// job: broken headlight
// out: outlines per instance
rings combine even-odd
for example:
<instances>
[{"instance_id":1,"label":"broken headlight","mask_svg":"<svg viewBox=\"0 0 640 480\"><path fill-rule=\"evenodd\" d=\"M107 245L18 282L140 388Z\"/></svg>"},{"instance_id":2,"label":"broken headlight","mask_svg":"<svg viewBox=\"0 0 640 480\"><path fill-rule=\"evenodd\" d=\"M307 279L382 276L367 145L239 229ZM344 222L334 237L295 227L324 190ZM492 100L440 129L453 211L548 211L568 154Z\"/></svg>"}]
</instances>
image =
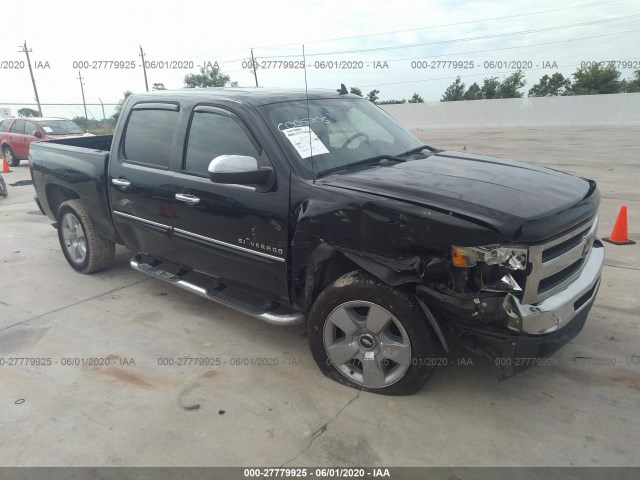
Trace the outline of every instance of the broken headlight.
<instances>
[{"instance_id":1,"label":"broken headlight","mask_svg":"<svg viewBox=\"0 0 640 480\"><path fill-rule=\"evenodd\" d=\"M452 264L457 267L468 268L477 266L479 274L477 283L483 290L500 292L507 291L521 291L527 265L527 248L509 247L497 245L489 246L469 247L452 246L451 251Z\"/></svg>"},{"instance_id":2,"label":"broken headlight","mask_svg":"<svg viewBox=\"0 0 640 480\"><path fill-rule=\"evenodd\" d=\"M510 270L525 270L527 262L527 248L506 247L494 245L493 246L467 247L454 246L451 248L452 262L454 266L461 267L471 267L480 262L486 263L488 265L501 265Z\"/></svg>"}]
</instances>

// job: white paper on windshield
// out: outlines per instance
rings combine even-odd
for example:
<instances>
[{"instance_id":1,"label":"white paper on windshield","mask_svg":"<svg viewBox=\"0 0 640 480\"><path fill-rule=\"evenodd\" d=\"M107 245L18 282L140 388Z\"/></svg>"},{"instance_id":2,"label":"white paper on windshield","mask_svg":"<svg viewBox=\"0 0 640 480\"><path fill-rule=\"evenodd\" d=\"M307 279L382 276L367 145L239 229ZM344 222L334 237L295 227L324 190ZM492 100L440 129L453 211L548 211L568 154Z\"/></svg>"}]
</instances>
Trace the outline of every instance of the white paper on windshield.
<instances>
[{"instance_id":1,"label":"white paper on windshield","mask_svg":"<svg viewBox=\"0 0 640 480\"><path fill-rule=\"evenodd\" d=\"M47 126L42 126L43 130L47 133L52 133L53 131L53 129L52 128Z\"/></svg>"},{"instance_id":2,"label":"white paper on windshield","mask_svg":"<svg viewBox=\"0 0 640 480\"><path fill-rule=\"evenodd\" d=\"M313 155L319 155L329 153L329 151L316 134L307 126L303 127L295 127L283 130L282 131L302 158L307 158Z\"/></svg>"}]
</instances>

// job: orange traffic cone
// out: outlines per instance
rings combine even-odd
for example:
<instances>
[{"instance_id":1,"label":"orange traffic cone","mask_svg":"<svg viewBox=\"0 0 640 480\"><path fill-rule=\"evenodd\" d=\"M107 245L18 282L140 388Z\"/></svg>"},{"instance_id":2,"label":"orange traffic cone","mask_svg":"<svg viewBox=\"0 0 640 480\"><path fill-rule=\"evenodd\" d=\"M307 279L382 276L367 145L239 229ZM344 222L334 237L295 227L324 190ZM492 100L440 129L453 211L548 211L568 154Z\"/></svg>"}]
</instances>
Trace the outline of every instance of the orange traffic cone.
<instances>
[{"instance_id":1,"label":"orange traffic cone","mask_svg":"<svg viewBox=\"0 0 640 480\"><path fill-rule=\"evenodd\" d=\"M11 171L9 168L9 166L8 161L7 161L5 156L3 154L2 161L2 173L10 173Z\"/></svg>"},{"instance_id":2,"label":"orange traffic cone","mask_svg":"<svg viewBox=\"0 0 640 480\"><path fill-rule=\"evenodd\" d=\"M627 206L623 204L620 208L618 215L611 234L609 237L603 238L603 240L616 245L626 245L635 244L636 242L628 238L627 219Z\"/></svg>"}]
</instances>

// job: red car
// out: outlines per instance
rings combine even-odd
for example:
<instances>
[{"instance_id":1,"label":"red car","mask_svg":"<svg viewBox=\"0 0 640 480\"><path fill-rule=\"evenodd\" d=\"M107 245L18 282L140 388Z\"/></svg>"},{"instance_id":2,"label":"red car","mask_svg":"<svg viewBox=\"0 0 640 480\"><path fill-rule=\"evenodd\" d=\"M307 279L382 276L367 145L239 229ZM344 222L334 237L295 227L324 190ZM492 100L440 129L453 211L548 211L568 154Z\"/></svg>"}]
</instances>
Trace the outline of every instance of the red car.
<instances>
[{"instance_id":1,"label":"red car","mask_svg":"<svg viewBox=\"0 0 640 480\"><path fill-rule=\"evenodd\" d=\"M29 154L29 146L31 142L36 141L76 136L92 136L70 120L59 118L38 118L30 117L28 118L11 118L0 121L0 147L10 166L18 166L21 159L27 159Z\"/></svg>"}]
</instances>

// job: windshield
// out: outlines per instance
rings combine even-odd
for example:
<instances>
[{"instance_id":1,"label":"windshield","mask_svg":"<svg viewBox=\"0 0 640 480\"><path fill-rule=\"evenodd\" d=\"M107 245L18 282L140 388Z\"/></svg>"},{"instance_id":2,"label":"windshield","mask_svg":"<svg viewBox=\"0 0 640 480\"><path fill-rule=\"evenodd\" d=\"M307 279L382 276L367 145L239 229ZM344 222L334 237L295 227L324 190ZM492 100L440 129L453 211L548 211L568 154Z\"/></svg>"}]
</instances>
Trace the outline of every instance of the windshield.
<instances>
[{"instance_id":1,"label":"windshield","mask_svg":"<svg viewBox=\"0 0 640 480\"><path fill-rule=\"evenodd\" d=\"M48 135L66 135L77 134L81 135L85 133L80 127L73 122L69 120L48 120L44 121L39 122L44 132Z\"/></svg>"},{"instance_id":2,"label":"windshield","mask_svg":"<svg viewBox=\"0 0 640 480\"><path fill-rule=\"evenodd\" d=\"M295 160L309 176L313 175L317 176L326 171L333 171L347 165L354 164L373 157L398 155L421 146L421 142L383 111L365 99L348 98L315 100L303 101L284 102L260 107L261 112L283 148L291 153Z\"/></svg>"}]
</instances>

